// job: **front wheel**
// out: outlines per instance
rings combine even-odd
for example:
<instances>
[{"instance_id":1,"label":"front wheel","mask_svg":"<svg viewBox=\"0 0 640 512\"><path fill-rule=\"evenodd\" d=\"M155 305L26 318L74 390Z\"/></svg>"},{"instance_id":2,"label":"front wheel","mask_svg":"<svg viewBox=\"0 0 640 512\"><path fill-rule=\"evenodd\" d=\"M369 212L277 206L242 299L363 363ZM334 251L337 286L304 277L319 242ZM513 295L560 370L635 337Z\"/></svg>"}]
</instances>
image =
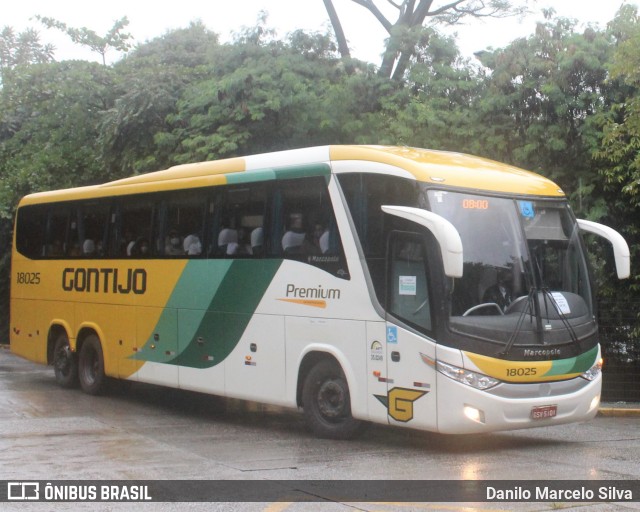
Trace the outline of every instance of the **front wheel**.
<instances>
[{"instance_id":1,"label":"front wheel","mask_svg":"<svg viewBox=\"0 0 640 512\"><path fill-rule=\"evenodd\" d=\"M78 363L76 355L71 351L69 341L66 334L60 334L57 338L54 346L53 359L53 365L56 382L63 388L72 388L78 385Z\"/></svg>"},{"instance_id":2,"label":"front wheel","mask_svg":"<svg viewBox=\"0 0 640 512\"><path fill-rule=\"evenodd\" d=\"M329 360L322 360L312 368L304 381L302 399L305 417L307 424L317 437L336 439L347 439L353 437L360 432L364 424L360 421L353 418L351 413L349 389L343 371L336 362Z\"/></svg>"},{"instance_id":3,"label":"front wheel","mask_svg":"<svg viewBox=\"0 0 640 512\"><path fill-rule=\"evenodd\" d=\"M106 384L106 377L104 371L104 362L101 344L97 336L92 334L85 339L80 351L79 360L79 378L81 387L84 392L93 395L98 395L104 392Z\"/></svg>"}]
</instances>

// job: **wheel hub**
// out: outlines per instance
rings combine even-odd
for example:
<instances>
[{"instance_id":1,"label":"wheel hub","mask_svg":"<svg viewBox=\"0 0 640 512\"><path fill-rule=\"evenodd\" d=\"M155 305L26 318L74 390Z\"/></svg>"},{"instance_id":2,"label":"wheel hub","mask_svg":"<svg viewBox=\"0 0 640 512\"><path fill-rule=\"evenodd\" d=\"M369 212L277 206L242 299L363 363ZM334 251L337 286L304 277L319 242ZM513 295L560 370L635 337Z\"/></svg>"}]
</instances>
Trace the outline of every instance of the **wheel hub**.
<instances>
[{"instance_id":1,"label":"wheel hub","mask_svg":"<svg viewBox=\"0 0 640 512\"><path fill-rule=\"evenodd\" d=\"M325 418L336 419L343 417L346 403L346 398L343 386L334 380L323 382L318 392L318 404L320 412Z\"/></svg>"}]
</instances>

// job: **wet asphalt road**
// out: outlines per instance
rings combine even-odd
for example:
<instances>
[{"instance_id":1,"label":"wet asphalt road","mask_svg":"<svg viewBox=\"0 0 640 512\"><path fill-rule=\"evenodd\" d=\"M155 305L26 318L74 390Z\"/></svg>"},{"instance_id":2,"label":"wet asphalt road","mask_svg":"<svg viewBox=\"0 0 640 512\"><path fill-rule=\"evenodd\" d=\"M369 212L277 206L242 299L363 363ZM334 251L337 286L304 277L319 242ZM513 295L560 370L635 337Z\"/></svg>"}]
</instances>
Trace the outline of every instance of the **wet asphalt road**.
<instances>
[{"instance_id":1,"label":"wet asphalt road","mask_svg":"<svg viewBox=\"0 0 640 512\"><path fill-rule=\"evenodd\" d=\"M306 480L501 479L550 480L567 479L640 480L640 417L599 417L588 423L494 434L459 437L372 425L358 440L332 441L314 438L306 429L300 412L140 384L114 385L106 396L91 397L78 390L63 390L54 383L53 369L27 362L11 354L6 348L0 348L0 480L194 480ZM436 510L583 510L640 510L640 502L621 504L593 504L523 503L437 504L415 503L275 503L69 504L25 503L0 504L0 510L255 510L271 512L313 510L341 511Z\"/></svg>"}]
</instances>

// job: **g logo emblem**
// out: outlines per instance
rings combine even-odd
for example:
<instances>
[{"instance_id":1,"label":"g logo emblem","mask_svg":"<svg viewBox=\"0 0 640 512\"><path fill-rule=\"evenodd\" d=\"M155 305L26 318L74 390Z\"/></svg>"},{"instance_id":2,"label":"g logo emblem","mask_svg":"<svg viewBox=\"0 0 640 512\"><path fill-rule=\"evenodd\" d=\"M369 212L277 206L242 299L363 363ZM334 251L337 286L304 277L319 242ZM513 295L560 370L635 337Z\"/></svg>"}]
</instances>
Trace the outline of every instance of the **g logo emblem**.
<instances>
[{"instance_id":1,"label":"g logo emblem","mask_svg":"<svg viewBox=\"0 0 640 512\"><path fill-rule=\"evenodd\" d=\"M420 391L404 388L396 388L390 390L387 396L374 395L388 410L388 414L394 419L401 422L408 422L412 420L414 415L413 408L413 403L428 392Z\"/></svg>"}]
</instances>

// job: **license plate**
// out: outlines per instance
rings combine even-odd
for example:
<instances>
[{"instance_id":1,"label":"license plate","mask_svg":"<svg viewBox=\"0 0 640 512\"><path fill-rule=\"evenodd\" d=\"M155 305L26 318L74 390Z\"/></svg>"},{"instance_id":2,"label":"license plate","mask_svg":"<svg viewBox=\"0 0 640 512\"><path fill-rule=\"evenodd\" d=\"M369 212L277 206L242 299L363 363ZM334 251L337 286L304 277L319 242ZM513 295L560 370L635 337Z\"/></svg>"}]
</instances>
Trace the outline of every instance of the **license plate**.
<instances>
[{"instance_id":1,"label":"license plate","mask_svg":"<svg viewBox=\"0 0 640 512\"><path fill-rule=\"evenodd\" d=\"M557 405L549 405L543 406L533 407L531 411L531 419L536 420L552 418L557 415Z\"/></svg>"}]
</instances>

